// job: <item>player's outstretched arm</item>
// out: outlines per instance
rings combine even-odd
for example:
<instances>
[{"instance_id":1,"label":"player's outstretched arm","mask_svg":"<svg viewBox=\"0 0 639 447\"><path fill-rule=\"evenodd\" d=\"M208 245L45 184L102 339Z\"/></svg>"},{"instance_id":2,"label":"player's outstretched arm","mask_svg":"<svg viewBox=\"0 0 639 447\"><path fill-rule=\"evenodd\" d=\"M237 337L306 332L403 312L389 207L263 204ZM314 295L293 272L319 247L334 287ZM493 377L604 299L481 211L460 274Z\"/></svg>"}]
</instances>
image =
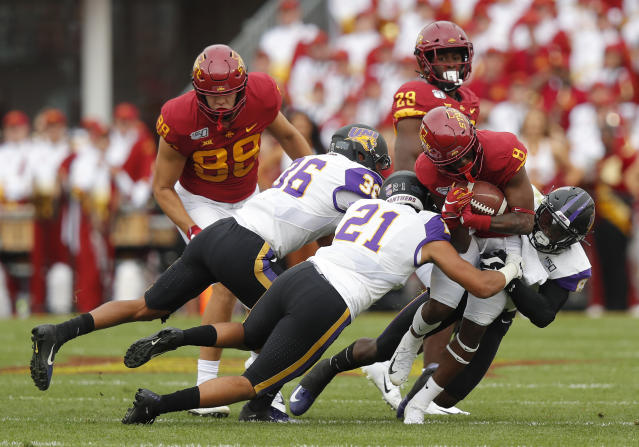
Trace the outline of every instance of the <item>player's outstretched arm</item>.
<instances>
[{"instance_id":1,"label":"player's outstretched arm","mask_svg":"<svg viewBox=\"0 0 639 447\"><path fill-rule=\"evenodd\" d=\"M280 144L288 156L294 160L298 158L312 154L312 149L306 140L301 134L286 118L280 111L274 121L267 127Z\"/></svg>"},{"instance_id":2,"label":"player's outstretched arm","mask_svg":"<svg viewBox=\"0 0 639 447\"><path fill-rule=\"evenodd\" d=\"M186 158L167 143L165 139L161 137L159 143L152 188L154 197L162 210L185 234L188 234L189 230L195 223L188 214L174 188L175 184L179 178L184 168L186 162Z\"/></svg>"},{"instance_id":3,"label":"player's outstretched arm","mask_svg":"<svg viewBox=\"0 0 639 447\"><path fill-rule=\"evenodd\" d=\"M450 278L461 285L470 293L479 298L487 298L492 296L501 290L514 278L521 276L521 268L514 262L509 262L501 269L493 271L489 270L483 271L479 270L469 263L462 259L450 243L446 241L433 241L423 246L421 251L422 259L422 263L429 262L433 262Z\"/></svg>"}]
</instances>

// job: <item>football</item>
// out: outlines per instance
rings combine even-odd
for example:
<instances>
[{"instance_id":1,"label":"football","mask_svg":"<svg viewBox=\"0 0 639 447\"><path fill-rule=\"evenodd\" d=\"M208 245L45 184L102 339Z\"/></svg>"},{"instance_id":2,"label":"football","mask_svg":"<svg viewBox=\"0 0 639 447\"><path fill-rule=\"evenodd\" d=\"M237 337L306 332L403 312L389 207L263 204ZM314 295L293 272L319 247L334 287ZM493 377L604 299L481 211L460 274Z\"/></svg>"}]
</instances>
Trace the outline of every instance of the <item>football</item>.
<instances>
[{"instance_id":1,"label":"football","mask_svg":"<svg viewBox=\"0 0 639 447\"><path fill-rule=\"evenodd\" d=\"M473 183L460 182L455 185L457 186L466 186L469 190L473 191L473 196L470 203L473 212L477 214L481 214L494 216L503 214L509 212L509 208L503 192L496 186L490 183L482 181L477 181Z\"/></svg>"}]
</instances>

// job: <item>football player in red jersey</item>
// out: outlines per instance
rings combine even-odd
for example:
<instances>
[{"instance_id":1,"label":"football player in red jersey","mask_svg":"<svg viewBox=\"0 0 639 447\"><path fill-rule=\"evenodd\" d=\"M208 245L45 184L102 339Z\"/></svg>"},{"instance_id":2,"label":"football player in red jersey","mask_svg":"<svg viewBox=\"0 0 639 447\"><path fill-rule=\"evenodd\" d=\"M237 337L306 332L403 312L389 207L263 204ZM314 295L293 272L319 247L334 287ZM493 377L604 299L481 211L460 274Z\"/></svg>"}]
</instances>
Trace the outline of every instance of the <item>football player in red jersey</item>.
<instances>
[{"instance_id":1,"label":"football player in red jersey","mask_svg":"<svg viewBox=\"0 0 639 447\"><path fill-rule=\"evenodd\" d=\"M526 235L532 231L534 223L534 198L532 186L525 170L527 151L523 144L511 133L475 129L466 115L451 107L436 107L423 116L420 131L420 139L424 153L419 156L414 168L419 180L431 193L436 204L441 207L443 216L452 231L452 238L462 242L457 247L464 259L478 265L480 252L499 246L511 256L522 259L521 238L513 235ZM431 377L428 388L419 391L406 407L405 423L421 423L426 407L436 395L430 396L445 386L470 362L486 329L505 309L509 311L506 294L500 293L487 299L479 299L469 294L459 332L448 344L439 361L439 368ZM439 327L444 320L452 314L462 298L464 292L442 274L440 270L434 268L431 279L430 300L416 311L411 329L404 336L391 360L388 375L396 385L405 380L424 335ZM457 181L473 182L477 180L485 181L500 187L507 200L512 212L497 216L480 215L473 213L469 204L472 193L465 188L453 185ZM472 239L468 234L468 228L476 229Z\"/></svg>"},{"instance_id":2,"label":"football player in red jersey","mask_svg":"<svg viewBox=\"0 0 639 447\"><path fill-rule=\"evenodd\" d=\"M414 52L420 69L419 78L405 83L396 92L392 108L393 122L397 135L394 164L395 169L400 170L407 169L412 171L416 159L421 152L419 137L419 130L422 117L431 109L438 106L454 107L467 115L474 125L479 115L479 100L473 92L461 84L468 78L472 68L473 46L463 30L457 25L448 21L436 21L425 26L418 35Z\"/></svg>"},{"instance_id":3,"label":"football player in red jersey","mask_svg":"<svg viewBox=\"0 0 639 447\"><path fill-rule=\"evenodd\" d=\"M437 21L424 26L417 36L414 53L420 69L419 78L405 83L396 91L392 108L393 123L396 131L394 166L396 170L413 170L417 158L422 151L419 136L419 131L422 117L430 110L439 106L454 107L468 116L471 123L475 124L479 115L479 99L471 90L461 84L468 79L472 69L473 46L463 29L451 21ZM437 353L449 340L452 329L443 331L425 340L424 351L424 367L433 366L438 360ZM430 273L433 265L426 265L418 270L417 275L427 288L430 284ZM366 371L370 376L374 371Z\"/></svg>"},{"instance_id":4,"label":"football player in red jersey","mask_svg":"<svg viewBox=\"0 0 639 447\"><path fill-rule=\"evenodd\" d=\"M213 45L206 48L198 55L193 66L192 81L194 89L165 103L155 126L160 137L153 186L153 192L158 204L179 229L187 242L203 228L224 217L232 217L242 203L257 191L258 154L260 149L261 135L266 129L272 133L292 160L313 153L305 139L280 112L282 97L276 82L264 73L247 73L245 64L239 54L226 45ZM215 284L212 297L204 313L203 324L229 321L236 299L222 284ZM198 365L198 383L216 377L221 353L218 348L202 348Z\"/></svg>"}]
</instances>

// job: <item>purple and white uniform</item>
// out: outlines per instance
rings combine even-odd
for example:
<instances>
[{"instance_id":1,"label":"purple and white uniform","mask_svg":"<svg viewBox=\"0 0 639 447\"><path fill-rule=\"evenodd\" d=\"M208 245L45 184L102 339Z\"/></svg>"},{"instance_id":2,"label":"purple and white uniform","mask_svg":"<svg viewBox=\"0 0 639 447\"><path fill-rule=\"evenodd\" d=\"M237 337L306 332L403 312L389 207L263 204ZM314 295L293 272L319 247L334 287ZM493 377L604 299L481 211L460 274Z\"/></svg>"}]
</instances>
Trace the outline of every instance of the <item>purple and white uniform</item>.
<instances>
[{"instance_id":1,"label":"purple and white uniform","mask_svg":"<svg viewBox=\"0 0 639 447\"><path fill-rule=\"evenodd\" d=\"M563 288L569 291L581 291L591 276L591 265L581 243L574 243L568 248L557 254L545 254L537 251L539 260L544 270L548 280L554 280ZM537 189L533 187L535 198L535 210L541 203L544 197ZM523 250L534 249L530 243L527 236L522 236L522 240ZM537 284L542 284L545 280L537 282Z\"/></svg>"},{"instance_id":2,"label":"purple and white uniform","mask_svg":"<svg viewBox=\"0 0 639 447\"><path fill-rule=\"evenodd\" d=\"M404 285L409 277L421 264L421 249L424 245L434 241L450 241L450 234L440 215L429 211L416 212L411 206L391 203L381 200L358 200L349 208L336 229L335 237L331 246L320 248L315 255L309 259L339 293L349 307L352 319L367 308L393 288Z\"/></svg>"},{"instance_id":3,"label":"purple and white uniform","mask_svg":"<svg viewBox=\"0 0 639 447\"><path fill-rule=\"evenodd\" d=\"M262 237L280 258L310 242L324 236L332 234L347 208L354 202L362 198L376 198L383 179L374 172L340 154L329 153L303 157L296 160L283 172L270 188L251 198L237 211L235 218L239 224Z\"/></svg>"}]
</instances>

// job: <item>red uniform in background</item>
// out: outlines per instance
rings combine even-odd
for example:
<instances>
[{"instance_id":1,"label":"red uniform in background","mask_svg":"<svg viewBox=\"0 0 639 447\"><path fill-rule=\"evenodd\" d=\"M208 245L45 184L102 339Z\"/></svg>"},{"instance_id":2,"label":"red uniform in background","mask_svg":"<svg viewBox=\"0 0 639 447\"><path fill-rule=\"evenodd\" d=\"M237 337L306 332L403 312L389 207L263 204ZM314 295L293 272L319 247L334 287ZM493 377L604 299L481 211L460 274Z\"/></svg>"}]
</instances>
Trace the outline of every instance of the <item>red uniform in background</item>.
<instances>
[{"instance_id":1,"label":"red uniform in background","mask_svg":"<svg viewBox=\"0 0 639 447\"><path fill-rule=\"evenodd\" d=\"M474 126L479 116L479 99L470 89L462 86L455 90L461 97L460 102L448 95L437 87L427 82L423 79L417 79L409 82L402 85L395 94L392 108L393 124L396 129L398 121L407 118L414 118L421 119L430 110L439 106L445 106L454 108L467 115Z\"/></svg>"},{"instance_id":2,"label":"red uniform in background","mask_svg":"<svg viewBox=\"0 0 639 447\"><path fill-rule=\"evenodd\" d=\"M191 193L203 196L219 202L233 203L241 201L255 192L257 181L258 156L262 133L266 127L272 123L278 115L282 102L281 94L276 84L268 75L261 73L249 73L246 91L246 105L226 129L219 129L199 108L195 92L191 91L169 101L163 107L157 122L157 132L176 150L188 159L179 181L182 186Z\"/></svg>"}]
</instances>

